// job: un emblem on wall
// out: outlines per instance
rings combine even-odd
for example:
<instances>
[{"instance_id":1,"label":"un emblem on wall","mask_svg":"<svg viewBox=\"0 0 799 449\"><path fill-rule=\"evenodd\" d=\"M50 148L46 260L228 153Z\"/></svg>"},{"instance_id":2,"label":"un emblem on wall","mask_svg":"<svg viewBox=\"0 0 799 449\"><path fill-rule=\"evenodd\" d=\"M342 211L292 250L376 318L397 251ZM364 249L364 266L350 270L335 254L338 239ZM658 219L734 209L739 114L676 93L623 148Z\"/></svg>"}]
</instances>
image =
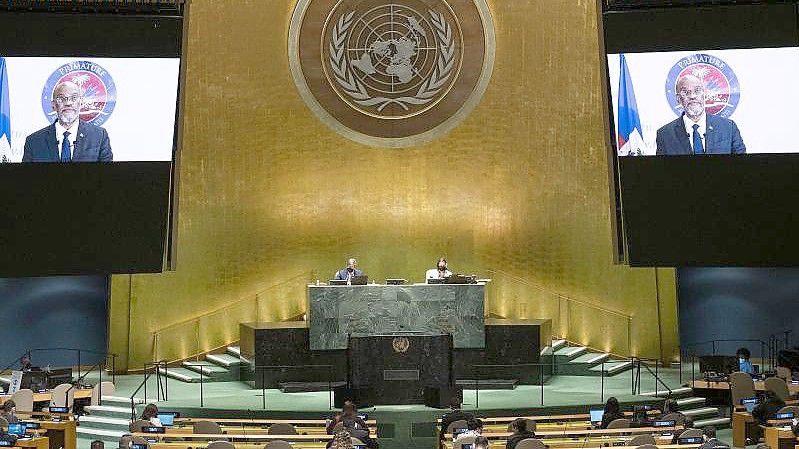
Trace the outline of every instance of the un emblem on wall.
<instances>
[{"instance_id":1,"label":"un emblem on wall","mask_svg":"<svg viewBox=\"0 0 799 449\"><path fill-rule=\"evenodd\" d=\"M338 132L356 141L374 146L401 147L427 142L446 133L459 123L478 103L490 79L494 55L494 30L485 0L299 0L292 18L289 40L289 59L294 80L303 98L319 118Z\"/></svg>"}]
</instances>

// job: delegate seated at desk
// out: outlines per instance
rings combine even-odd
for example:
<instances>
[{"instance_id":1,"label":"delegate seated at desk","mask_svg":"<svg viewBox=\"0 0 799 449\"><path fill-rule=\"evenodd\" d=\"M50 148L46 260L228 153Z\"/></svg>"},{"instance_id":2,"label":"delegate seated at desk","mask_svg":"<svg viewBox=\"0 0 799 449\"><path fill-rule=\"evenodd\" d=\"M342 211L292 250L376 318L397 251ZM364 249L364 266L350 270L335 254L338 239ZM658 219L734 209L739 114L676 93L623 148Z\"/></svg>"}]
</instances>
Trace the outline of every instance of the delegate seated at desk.
<instances>
[{"instance_id":1,"label":"delegate seated at desk","mask_svg":"<svg viewBox=\"0 0 799 449\"><path fill-rule=\"evenodd\" d=\"M773 419L778 411L785 406L785 402L776 395L773 391L767 390L765 393L765 399L762 403L757 405L752 411L753 417L762 425L766 425L769 419Z\"/></svg>"},{"instance_id":2,"label":"delegate seated at desk","mask_svg":"<svg viewBox=\"0 0 799 449\"><path fill-rule=\"evenodd\" d=\"M434 268L427 270L425 275L426 279L444 279L452 276L452 272L448 270L446 258L440 257L436 264L436 268Z\"/></svg>"},{"instance_id":3,"label":"delegate seated at desk","mask_svg":"<svg viewBox=\"0 0 799 449\"><path fill-rule=\"evenodd\" d=\"M349 280L353 277L358 276L363 276L364 274L362 270L357 269L357 260L354 258L349 258L347 261L347 266L336 273L334 279L339 280Z\"/></svg>"}]
</instances>

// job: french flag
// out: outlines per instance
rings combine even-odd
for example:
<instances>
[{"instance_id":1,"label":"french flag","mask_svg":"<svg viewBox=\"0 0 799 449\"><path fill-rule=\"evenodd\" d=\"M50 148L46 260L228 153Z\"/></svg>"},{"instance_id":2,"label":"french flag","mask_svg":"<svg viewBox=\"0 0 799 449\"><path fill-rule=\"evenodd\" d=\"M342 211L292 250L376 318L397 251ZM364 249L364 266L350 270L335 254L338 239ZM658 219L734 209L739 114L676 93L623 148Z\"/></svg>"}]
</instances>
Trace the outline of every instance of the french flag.
<instances>
[{"instance_id":1,"label":"french flag","mask_svg":"<svg viewBox=\"0 0 799 449\"><path fill-rule=\"evenodd\" d=\"M620 58L620 69L618 99L618 117L617 130L618 150L620 156L635 156L644 154L645 146L633 85L627 65L625 55L621 53Z\"/></svg>"}]
</instances>

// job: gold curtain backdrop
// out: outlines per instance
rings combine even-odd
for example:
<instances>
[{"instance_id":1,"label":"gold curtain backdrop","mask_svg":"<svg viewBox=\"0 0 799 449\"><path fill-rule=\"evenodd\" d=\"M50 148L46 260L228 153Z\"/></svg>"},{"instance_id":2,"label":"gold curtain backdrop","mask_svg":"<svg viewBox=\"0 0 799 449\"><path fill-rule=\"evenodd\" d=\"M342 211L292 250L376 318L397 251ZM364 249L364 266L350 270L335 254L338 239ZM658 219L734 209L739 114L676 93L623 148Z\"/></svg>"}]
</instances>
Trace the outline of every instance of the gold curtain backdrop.
<instances>
[{"instance_id":1,"label":"gold curtain backdrop","mask_svg":"<svg viewBox=\"0 0 799 449\"><path fill-rule=\"evenodd\" d=\"M418 282L441 254L448 256L452 270L494 279L487 291L487 313L508 318L553 318L553 333L580 343L619 354L674 360L678 354L674 270L633 269L614 265L605 120L596 0L488 0L496 30L496 59L489 87L476 109L447 136L422 146L400 149L370 148L339 136L319 120L303 102L293 82L288 65L287 38L294 0L192 0L188 13L184 126L179 166L176 272L112 277L110 348L122 355L121 367L135 370L155 358L175 361L236 341L239 321L291 319L305 312L305 283L328 279L353 255L372 280L400 276Z\"/></svg>"}]
</instances>

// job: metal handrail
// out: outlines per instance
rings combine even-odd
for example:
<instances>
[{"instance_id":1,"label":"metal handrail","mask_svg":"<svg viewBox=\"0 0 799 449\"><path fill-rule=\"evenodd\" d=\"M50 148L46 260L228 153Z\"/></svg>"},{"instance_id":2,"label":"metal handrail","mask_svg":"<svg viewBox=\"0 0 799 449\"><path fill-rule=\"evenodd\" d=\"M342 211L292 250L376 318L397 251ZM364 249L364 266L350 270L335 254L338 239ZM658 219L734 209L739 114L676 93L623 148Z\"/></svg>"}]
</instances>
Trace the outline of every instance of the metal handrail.
<instances>
[{"instance_id":1,"label":"metal handrail","mask_svg":"<svg viewBox=\"0 0 799 449\"><path fill-rule=\"evenodd\" d=\"M135 405L134 398L143 387L145 394L145 403L147 400L147 383L152 374L156 374L157 382L157 400L160 400L160 394L164 394L164 400L168 400L166 395L168 390L161 390L162 386L160 380L160 376L161 374L159 368L162 366L166 367L166 363L162 361L152 361L154 362L145 363L143 367L144 374L143 376L143 380L136 389L130 396L131 412L131 420L136 421ZM147 372L148 367L153 371Z\"/></svg>"},{"instance_id":2,"label":"metal handrail","mask_svg":"<svg viewBox=\"0 0 799 449\"><path fill-rule=\"evenodd\" d=\"M310 368L328 368L328 386L329 410L332 410L334 400L333 399L332 387L333 381L333 372L335 368L335 365L321 364L313 364L309 365L253 365L253 372L257 373L258 369L261 369L261 384L262 408L266 411L266 399L265 376L265 370L270 369L280 370L287 369ZM350 385L349 379L347 379L347 385Z\"/></svg>"}]
</instances>

